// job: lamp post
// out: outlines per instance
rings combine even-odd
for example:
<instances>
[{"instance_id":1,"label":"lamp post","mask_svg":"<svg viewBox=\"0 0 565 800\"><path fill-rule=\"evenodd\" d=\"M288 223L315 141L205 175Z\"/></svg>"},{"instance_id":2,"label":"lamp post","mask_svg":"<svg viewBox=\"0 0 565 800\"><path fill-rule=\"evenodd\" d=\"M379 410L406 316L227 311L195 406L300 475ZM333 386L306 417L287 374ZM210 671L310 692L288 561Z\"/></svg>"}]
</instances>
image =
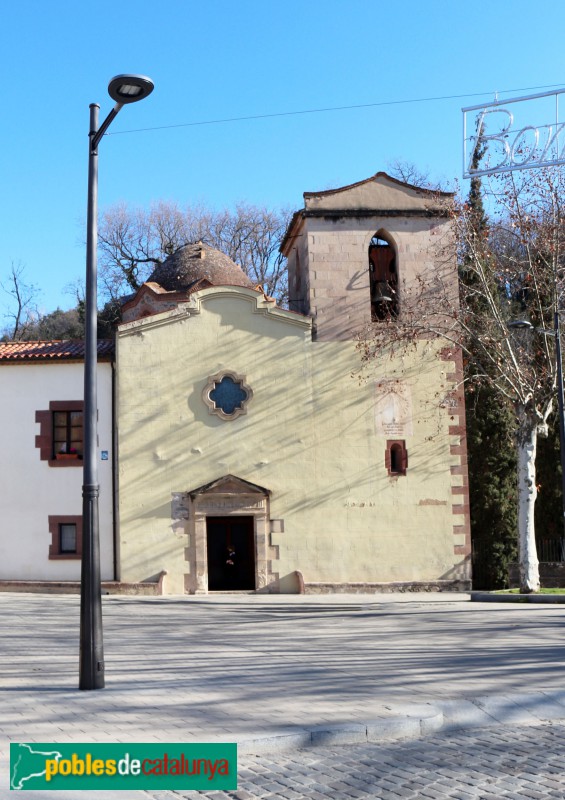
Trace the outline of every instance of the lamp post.
<instances>
[{"instance_id":1,"label":"lamp post","mask_svg":"<svg viewBox=\"0 0 565 800\"><path fill-rule=\"evenodd\" d=\"M528 320L517 320L509 322L507 327L513 329L519 329L531 331L537 331L547 336L554 336L556 345L556 362L557 384L558 407L560 438L560 452L562 473L561 477L562 493L562 521L565 537L565 409L560 330L560 322L559 311L555 307L554 314L554 327L553 331L535 327Z\"/></svg>"},{"instance_id":2,"label":"lamp post","mask_svg":"<svg viewBox=\"0 0 565 800\"><path fill-rule=\"evenodd\" d=\"M118 75L111 80L108 87L109 96L117 102L102 124L98 125L99 104L90 104L90 111L86 262L84 385L84 400L83 507L83 534L81 576L80 645L79 688L85 690L104 688L104 666L100 574L98 501L99 491L97 468L97 236L98 150L100 140L124 104L136 102L148 96L155 86L149 78L139 75Z\"/></svg>"}]
</instances>

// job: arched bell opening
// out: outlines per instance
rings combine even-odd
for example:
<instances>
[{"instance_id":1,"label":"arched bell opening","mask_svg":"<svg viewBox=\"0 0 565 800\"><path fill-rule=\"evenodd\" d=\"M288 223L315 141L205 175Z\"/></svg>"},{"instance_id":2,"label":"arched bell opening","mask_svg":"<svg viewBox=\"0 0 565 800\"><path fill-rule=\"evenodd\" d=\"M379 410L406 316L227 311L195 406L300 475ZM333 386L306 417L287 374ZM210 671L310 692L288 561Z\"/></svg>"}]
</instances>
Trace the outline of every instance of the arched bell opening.
<instances>
[{"instance_id":1,"label":"arched bell opening","mask_svg":"<svg viewBox=\"0 0 565 800\"><path fill-rule=\"evenodd\" d=\"M397 253L394 246L383 231L378 231L371 240L368 253L369 261L371 312L372 321L384 321L398 316L399 310Z\"/></svg>"}]
</instances>

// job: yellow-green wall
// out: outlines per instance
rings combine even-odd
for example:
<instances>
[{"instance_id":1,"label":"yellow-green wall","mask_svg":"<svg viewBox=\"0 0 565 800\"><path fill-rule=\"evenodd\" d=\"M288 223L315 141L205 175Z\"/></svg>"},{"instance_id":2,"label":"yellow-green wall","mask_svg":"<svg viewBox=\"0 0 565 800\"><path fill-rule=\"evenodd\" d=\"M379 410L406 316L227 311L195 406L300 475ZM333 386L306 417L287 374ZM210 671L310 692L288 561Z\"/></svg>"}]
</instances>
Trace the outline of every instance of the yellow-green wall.
<instances>
[{"instance_id":1,"label":"yellow-green wall","mask_svg":"<svg viewBox=\"0 0 565 800\"><path fill-rule=\"evenodd\" d=\"M449 389L445 377L454 366L420 350L406 361L374 363L374 375L356 376L359 360L354 341L312 341L309 319L276 309L258 293L242 288L214 287L196 293L185 307L120 326L117 350L117 412L119 467L119 542L120 578L125 581L150 580L163 569L168 570L167 589L171 594L186 591L188 527L172 523L172 494L188 492L229 473L270 490L270 519L284 520L284 532L270 534L270 544L278 546L279 560L272 566L281 578L300 569L306 582L351 583L448 580L458 575L461 556L454 556L456 518L452 508L452 489L459 479L449 468L461 462L449 450L459 439L448 434L450 415L437 399ZM389 477L384 460L386 437L378 432L375 417L375 378L400 376L411 391L413 434L405 436L409 459L407 476ZM224 369L243 375L254 393L246 414L229 422L210 414L201 396L209 376Z\"/></svg>"}]
</instances>

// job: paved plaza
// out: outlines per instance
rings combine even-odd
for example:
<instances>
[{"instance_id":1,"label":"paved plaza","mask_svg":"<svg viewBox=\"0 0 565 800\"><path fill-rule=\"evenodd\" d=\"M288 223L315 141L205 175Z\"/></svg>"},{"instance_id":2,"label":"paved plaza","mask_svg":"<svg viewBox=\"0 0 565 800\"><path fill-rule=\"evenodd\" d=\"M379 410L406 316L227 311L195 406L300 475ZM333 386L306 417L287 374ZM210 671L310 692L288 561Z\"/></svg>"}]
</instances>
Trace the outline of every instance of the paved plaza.
<instances>
[{"instance_id":1,"label":"paved plaza","mask_svg":"<svg viewBox=\"0 0 565 800\"><path fill-rule=\"evenodd\" d=\"M1 681L0 686L0 797L8 797L8 742L143 742L238 741L240 753L239 791L209 795L217 798L376 797L374 798L565 797L563 746L565 718L564 641L565 606L468 603L465 596L268 596L246 595L170 598L104 597L106 689L92 692L78 691L78 598L74 596L0 594ZM169 800L182 794L133 792L133 796ZM20 792L20 797L43 798L44 792ZM484 764L470 783L471 764ZM126 799L126 793L106 792L105 796ZM59 791L60 800L74 795ZM94 793L80 792L85 800Z\"/></svg>"}]
</instances>

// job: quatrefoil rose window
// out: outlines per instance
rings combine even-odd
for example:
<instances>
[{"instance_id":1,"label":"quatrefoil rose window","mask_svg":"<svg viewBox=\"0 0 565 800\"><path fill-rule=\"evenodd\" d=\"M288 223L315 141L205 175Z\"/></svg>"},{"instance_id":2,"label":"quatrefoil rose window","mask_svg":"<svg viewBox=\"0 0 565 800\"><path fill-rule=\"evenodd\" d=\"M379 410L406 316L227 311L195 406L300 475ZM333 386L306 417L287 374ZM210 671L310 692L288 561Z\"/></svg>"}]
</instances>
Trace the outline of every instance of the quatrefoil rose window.
<instances>
[{"instance_id":1,"label":"quatrefoil rose window","mask_svg":"<svg viewBox=\"0 0 565 800\"><path fill-rule=\"evenodd\" d=\"M232 420L247 413L247 406L253 395L252 389L245 383L245 377L230 371L223 371L209 377L208 382L204 388L202 395L204 402L207 406L210 414L214 414L224 420Z\"/></svg>"}]
</instances>

